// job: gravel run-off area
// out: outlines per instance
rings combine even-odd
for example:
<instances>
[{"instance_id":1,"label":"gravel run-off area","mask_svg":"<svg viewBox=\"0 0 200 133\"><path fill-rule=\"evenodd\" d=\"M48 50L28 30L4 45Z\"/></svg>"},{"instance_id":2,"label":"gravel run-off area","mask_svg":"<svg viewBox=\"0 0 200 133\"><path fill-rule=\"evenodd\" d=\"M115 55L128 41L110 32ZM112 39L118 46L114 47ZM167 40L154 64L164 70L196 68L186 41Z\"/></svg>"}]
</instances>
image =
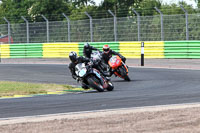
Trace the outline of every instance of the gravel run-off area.
<instances>
[{"instance_id":1,"label":"gravel run-off area","mask_svg":"<svg viewBox=\"0 0 200 133\"><path fill-rule=\"evenodd\" d=\"M73 133L134 133L200 133L200 104L198 103L196 104L189 104L158 106L149 107L133 108L114 110L106 110L91 112L81 112L75 113L59 114L39 116L29 117L25 117L6 119L0 119L0 133Z\"/></svg>"}]
</instances>

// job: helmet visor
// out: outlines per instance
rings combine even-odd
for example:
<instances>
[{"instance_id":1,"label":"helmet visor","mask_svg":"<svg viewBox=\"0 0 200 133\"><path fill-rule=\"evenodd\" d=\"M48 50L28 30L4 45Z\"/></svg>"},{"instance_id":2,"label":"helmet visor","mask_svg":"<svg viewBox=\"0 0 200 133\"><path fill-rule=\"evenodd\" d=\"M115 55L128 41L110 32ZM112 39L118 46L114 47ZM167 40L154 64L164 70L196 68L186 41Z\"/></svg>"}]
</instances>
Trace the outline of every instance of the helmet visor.
<instances>
[{"instance_id":1,"label":"helmet visor","mask_svg":"<svg viewBox=\"0 0 200 133\"><path fill-rule=\"evenodd\" d=\"M106 52L107 52L111 49L107 48L103 50L105 51Z\"/></svg>"}]
</instances>

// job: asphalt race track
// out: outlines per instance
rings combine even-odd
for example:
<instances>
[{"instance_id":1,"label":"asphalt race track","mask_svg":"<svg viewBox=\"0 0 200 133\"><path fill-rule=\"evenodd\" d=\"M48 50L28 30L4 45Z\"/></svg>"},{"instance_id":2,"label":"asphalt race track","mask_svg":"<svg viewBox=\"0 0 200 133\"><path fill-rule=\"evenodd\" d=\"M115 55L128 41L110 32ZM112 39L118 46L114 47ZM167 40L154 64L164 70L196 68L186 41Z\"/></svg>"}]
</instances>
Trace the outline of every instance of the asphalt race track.
<instances>
[{"instance_id":1,"label":"asphalt race track","mask_svg":"<svg viewBox=\"0 0 200 133\"><path fill-rule=\"evenodd\" d=\"M147 106L172 104L187 103L200 102L200 85L199 80L200 70L186 70L170 69L148 68L129 68L129 74L132 81L128 82L122 80L122 79L111 77L115 87L114 91L110 92L106 92L100 93L96 92L90 93L72 94L54 95L38 96L25 98L0 99L0 118L19 117L24 116L28 116L50 114L96 110L122 108ZM72 79L67 66L66 65L28 64L0 64L0 80L33 82L48 83L66 84L77 85L77 83Z\"/></svg>"}]
</instances>

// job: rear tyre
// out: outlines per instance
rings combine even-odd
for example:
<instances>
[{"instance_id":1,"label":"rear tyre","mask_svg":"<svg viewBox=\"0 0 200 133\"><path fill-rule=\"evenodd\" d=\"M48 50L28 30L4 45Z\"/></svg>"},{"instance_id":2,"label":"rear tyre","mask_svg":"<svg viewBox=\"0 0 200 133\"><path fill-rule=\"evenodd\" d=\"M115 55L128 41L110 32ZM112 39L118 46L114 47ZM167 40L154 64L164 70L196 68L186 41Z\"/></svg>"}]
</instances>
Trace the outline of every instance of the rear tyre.
<instances>
[{"instance_id":1,"label":"rear tyre","mask_svg":"<svg viewBox=\"0 0 200 133\"><path fill-rule=\"evenodd\" d=\"M103 86L101 85L98 79L94 77L91 77L87 79L89 85L94 89L95 89L99 92L103 92L104 90Z\"/></svg>"}]
</instances>

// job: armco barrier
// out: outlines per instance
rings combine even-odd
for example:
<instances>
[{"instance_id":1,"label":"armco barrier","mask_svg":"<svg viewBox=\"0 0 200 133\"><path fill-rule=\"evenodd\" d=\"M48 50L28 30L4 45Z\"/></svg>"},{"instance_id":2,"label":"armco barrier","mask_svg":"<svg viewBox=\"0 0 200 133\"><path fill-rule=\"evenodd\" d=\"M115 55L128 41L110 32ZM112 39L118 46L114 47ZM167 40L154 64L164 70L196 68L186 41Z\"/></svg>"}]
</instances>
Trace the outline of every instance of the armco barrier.
<instances>
[{"instance_id":1,"label":"armco barrier","mask_svg":"<svg viewBox=\"0 0 200 133\"><path fill-rule=\"evenodd\" d=\"M139 58L141 55L141 42L120 42L119 48L120 50L119 52L124 56L127 58Z\"/></svg>"},{"instance_id":2,"label":"armco barrier","mask_svg":"<svg viewBox=\"0 0 200 133\"><path fill-rule=\"evenodd\" d=\"M1 58L10 58L10 45L8 44L0 44L0 54Z\"/></svg>"},{"instance_id":3,"label":"armco barrier","mask_svg":"<svg viewBox=\"0 0 200 133\"><path fill-rule=\"evenodd\" d=\"M42 48L42 44L37 44L39 43L35 44L31 43L32 44L10 44L10 58L42 58L42 52L43 52Z\"/></svg>"},{"instance_id":4,"label":"armco barrier","mask_svg":"<svg viewBox=\"0 0 200 133\"><path fill-rule=\"evenodd\" d=\"M144 42L144 57L147 58L164 58L164 42L160 41L151 41L147 42L148 41ZM141 42L120 42L120 47L119 45L120 51L120 53L126 57L129 58L140 58L141 56Z\"/></svg>"},{"instance_id":5,"label":"armco barrier","mask_svg":"<svg viewBox=\"0 0 200 133\"><path fill-rule=\"evenodd\" d=\"M200 58L200 41L165 41L164 44L164 52L165 58Z\"/></svg>"},{"instance_id":6,"label":"armco barrier","mask_svg":"<svg viewBox=\"0 0 200 133\"><path fill-rule=\"evenodd\" d=\"M68 58L69 52L73 51L77 52L79 56L83 55L83 48L84 44L85 43L82 42L78 43L41 43L19 44L0 44L0 50L1 56L0 58ZM200 58L200 41L164 41L166 42L160 41L145 41L144 44L144 58ZM102 51L103 45L107 44L114 50L121 53L121 54L127 58L140 58L141 56L141 42L137 41L139 42L89 42L91 46L92 45Z\"/></svg>"},{"instance_id":7,"label":"armco barrier","mask_svg":"<svg viewBox=\"0 0 200 133\"><path fill-rule=\"evenodd\" d=\"M43 58L68 58L69 54L71 51L75 51L75 52L79 53L79 44L77 43L44 43L43 46Z\"/></svg>"}]
</instances>

